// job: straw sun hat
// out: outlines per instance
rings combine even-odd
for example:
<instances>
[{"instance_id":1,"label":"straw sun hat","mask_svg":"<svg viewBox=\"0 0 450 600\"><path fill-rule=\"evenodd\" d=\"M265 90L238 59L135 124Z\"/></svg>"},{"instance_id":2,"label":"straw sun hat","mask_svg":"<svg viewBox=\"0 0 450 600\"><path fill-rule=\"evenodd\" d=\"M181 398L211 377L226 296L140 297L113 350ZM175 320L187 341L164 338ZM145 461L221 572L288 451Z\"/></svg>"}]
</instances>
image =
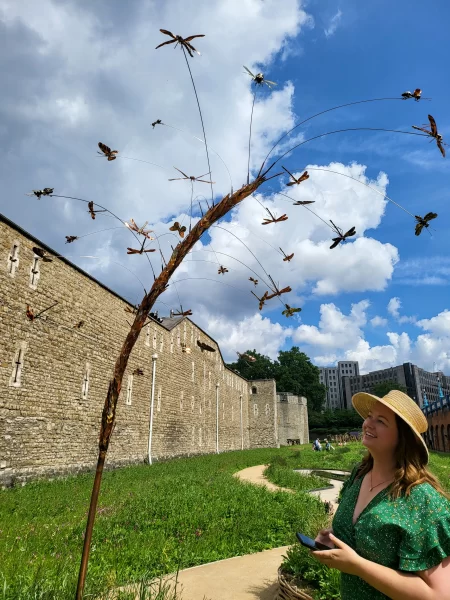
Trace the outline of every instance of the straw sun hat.
<instances>
[{"instance_id":1,"label":"straw sun hat","mask_svg":"<svg viewBox=\"0 0 450 600\"><path fill-rule=\"evenodd\" d=\"M368 414L376 403L379 402L385 405L398 415L412 430L416 437L422 444L426 454L427 462L429 457L427 446L421 435L428 429L428 424L426 419L420 408L411 398L401 391L393 390L382 398L380 398L372 394L362 392L355 394L352 398L352 403L354 407L363 419L367 418Z\"/></svg>"}]
</instances>

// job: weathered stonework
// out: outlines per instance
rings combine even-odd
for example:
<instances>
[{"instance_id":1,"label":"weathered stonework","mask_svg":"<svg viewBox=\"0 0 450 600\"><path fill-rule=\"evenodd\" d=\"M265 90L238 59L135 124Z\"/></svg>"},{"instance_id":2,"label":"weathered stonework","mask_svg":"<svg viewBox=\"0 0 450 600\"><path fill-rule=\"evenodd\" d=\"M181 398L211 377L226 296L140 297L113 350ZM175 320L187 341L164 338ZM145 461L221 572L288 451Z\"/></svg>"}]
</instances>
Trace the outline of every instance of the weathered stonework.
<instances>
[{"instance_id":1,"label":"weathered stonework","mask_svg":"<svg viewBox=\"0 0 450 600\"><path fill-rule=\"evenodd\" d=\"M309 443L308 419L307 406L307 402L306 398L296 396L286 392L281 392L277 394L278 419L278 430L279 444L286 445L288 439L295 439L300 440L300 444Z\"/></svg>"},{"instance_id":2,"label":"weathered stonework","mask_svg":"<svg viewBox=\"0 0 450 600\"><path fill-rule=\"evenodd\" d=\"M126 301L66 260L57 257L54 251L0 215L0 484L8 485L40 476L50 476L93 469L96 463L101 414L114 364L129 328ZM153 461L174 457L258 447L278 447L276 392L274 381L249 382L225 366L218 344L188 318L165 318L162 322L152 319L144 329L132 352L124 378L118 405L116 426L112 436L106 467L148 461L149 430L153 355L157 354L151 456ZM52 262L36 261L32 246L39 246L54 258ZM59 303L33 322L25 315L28 303L35 315L55 302ZM201 351L197 344L198 339L215 348L216 352ZM258 394L251 394L251 386L257 386ZM137 374L136 369L143 369L143 375Z\"/></svg>"}]
</instances>

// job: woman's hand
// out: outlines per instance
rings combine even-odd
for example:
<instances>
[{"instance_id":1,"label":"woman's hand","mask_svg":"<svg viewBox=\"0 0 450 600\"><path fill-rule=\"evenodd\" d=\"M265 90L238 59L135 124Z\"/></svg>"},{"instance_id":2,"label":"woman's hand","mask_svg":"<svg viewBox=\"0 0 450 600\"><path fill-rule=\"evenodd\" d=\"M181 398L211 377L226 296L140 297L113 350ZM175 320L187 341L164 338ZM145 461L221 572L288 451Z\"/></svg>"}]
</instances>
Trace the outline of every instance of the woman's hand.
<instances>
[{"instance_id":1,"label":"woman's hand","mask_svg":"<svg viewBox=\"0 0 450 600\"><path fill-rule=\"evenodd\" d=\"M321 529L315 539L315 541L328 546L331 548L335 547L329 536L333 533L333 529L331 527L329 528Z\"/></svg>"},{"instance_id":2,"label":"woman's hand","mask_svg":"<svg viewBox=\"0 0 450 600\"><path fill-rule=\"evenodd\" d=\"M329 539L334 545L334 549L319 551L311 551L312 555L323 564L331 568L337 569L344 573L355 575L359 574L359 567L364 559L360 556L349 546L337 538L331 533L329 533ZM323 529L319 534L323 531L328 531Z\"/></svg>"}]
</instances>

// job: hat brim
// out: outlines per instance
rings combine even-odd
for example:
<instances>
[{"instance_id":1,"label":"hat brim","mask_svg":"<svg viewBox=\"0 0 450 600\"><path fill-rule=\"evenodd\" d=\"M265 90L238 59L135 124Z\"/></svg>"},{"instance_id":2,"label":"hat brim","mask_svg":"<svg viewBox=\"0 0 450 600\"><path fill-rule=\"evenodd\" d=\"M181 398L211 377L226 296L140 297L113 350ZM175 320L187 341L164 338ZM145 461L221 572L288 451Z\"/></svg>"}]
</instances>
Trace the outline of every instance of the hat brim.
<instances>
[{"instance_id":1,"label":"hat brim","mask_svg":"<svg viewBox=\"0 0 450 600\"><path fill-rule=\"evenodd\" d=\"M425 442L421 435L412 424L405 419L404 416L395 406L372 394L364 392L358 392L352 398L352 405L364 420L366 419L374 404L379 402L387 407L391 410L408 425L413 432L423 448L426 456L426 465L429 460L429 452Z\"/></svg>"}]
</instances>

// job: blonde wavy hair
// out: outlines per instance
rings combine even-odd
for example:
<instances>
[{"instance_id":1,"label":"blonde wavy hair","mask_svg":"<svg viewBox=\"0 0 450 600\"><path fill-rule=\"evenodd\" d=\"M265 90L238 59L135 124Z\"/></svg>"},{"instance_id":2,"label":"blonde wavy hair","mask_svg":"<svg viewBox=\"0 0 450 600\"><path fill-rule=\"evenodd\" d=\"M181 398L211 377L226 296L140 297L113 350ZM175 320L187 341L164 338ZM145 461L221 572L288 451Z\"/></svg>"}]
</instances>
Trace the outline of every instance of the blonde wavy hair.
<instances>
[{"instance_id":1,"label":"blonde wavy hair","mask_svg":"<svg viewBox=\"0 0 450 600\"><path fill-rule=\"evenodd\" d=\"M396 468L394 481L388 495L390 499L394 500L402 496L408 497L413 487L423 483L428 483L443 496L450 500L450 494L445 491L436 477L427 469L428 457L422 445L417 439L412 430L407 423L396 414L395 417L398 430L398 443L394 455L396 463ZM368 473L373 467L373 458L369 451L364 457L358 470L356 477L361 477Z\"/></svg>"}]
</instances>

